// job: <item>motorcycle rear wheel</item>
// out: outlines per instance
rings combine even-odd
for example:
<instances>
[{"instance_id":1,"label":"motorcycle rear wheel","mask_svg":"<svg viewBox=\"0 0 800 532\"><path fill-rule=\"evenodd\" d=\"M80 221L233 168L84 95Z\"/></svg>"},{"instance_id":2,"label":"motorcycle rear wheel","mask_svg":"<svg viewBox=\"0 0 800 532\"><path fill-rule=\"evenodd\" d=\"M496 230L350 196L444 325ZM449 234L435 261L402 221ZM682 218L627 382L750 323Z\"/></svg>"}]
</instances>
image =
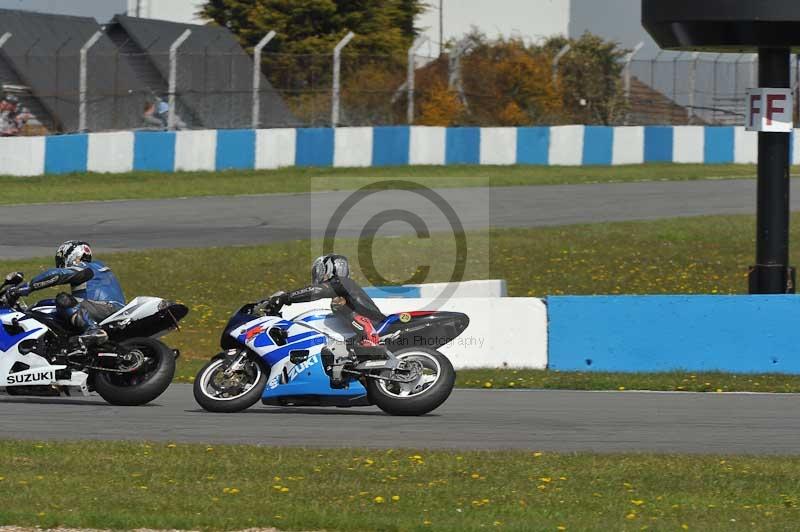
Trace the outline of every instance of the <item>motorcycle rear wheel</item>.
<instances>
[{"instance_id":1,"label":"motorcycle rear wheel","mask_svg":"<svg viewBox=\"0 0 800 532\"><path fill-rule=\"evenodd\" d=\"M426 414L436 409L447 400L454 386L456 376L454 368L448 358L437 350L426 348L412 347L397 351L393 354L400 360L418 362L422 364L423 370L422 375L415 382L404 384L373 379L366 379L369 400L384 411L392 415L405 416L418 416Z\"/></svg>"},{"instance_id":2,"label":"motorcycle rear wheel","mask_svg":"<svg viewBox=\"0 0 800 532\"><path fill-rule=\"evenodd\" d=\"M94 375L94 387L98 394L109 403L118 406L139 406L149 403L161 395L170 385L174 377L176 364L173 350L157 339L151 338L133 338L121 342L119 346L130 350L137 349L144 355L145 359L144 367L132 373L123 374L97 371Z\"/></svg>"}]
</instances>

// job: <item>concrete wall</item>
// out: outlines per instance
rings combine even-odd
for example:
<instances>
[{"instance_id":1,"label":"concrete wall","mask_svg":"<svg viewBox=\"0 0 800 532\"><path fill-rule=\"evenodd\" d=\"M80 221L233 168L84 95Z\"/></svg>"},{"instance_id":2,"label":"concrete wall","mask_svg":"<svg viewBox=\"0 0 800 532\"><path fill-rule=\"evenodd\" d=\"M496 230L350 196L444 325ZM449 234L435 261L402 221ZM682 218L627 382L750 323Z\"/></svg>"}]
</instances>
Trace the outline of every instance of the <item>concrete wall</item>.
<instances>
[{"instance_id":1,"label":"concrete wall","mask_svg":"<svg viewBox=\"0 0 800 532\"><path fill-rule=\"evenodd\" d=\"M549 325L549 368L564 371L654 372L676 370L701 371L800 373L800 328L797 323L800 312L800 298L792 296L597 296L593 297L549 297L547 301Z\"/></svg>"},{"instance_id":2,"label":"concrete wall","mask_svg":"<svg viewBox=\"0 0 800 532\"><path fill-rule=\"evenodd\" d=\"M636 127L559 126L553 127L498 128L387 127L366 128L190 131L168 132L128 132L83 134L43 137L0 138L0 154L5 154L2 174L20 176L92 171L97 172L223 170L267 169L290 166L355 166L484 164L499 165L525 164L542 165L617 165L653 162L700 163L753 163L757 155L757 135L738 127L653 126ZM800 164L800 150L794 148L793 161ZM800 142L795 135L793 146Z\"/></svg>"}]
</instances>

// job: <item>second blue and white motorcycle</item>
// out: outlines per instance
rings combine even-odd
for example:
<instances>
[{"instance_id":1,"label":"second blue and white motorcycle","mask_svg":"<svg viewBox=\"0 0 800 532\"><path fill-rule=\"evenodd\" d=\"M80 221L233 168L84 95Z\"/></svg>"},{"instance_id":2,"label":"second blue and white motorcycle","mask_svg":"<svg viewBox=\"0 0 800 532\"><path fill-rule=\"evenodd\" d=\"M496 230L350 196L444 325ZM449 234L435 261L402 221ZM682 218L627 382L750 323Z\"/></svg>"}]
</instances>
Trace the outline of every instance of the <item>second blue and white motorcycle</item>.
<instances>
[{"instance_id":1,"label":"second blue and white motorcycle","mask_svg":"<svg viewBox=\"0 0 800 532\"><path fill-rule=\"evenodd\" d=\"M468 326L469 318L462 313L425 311L392 314L378 327L382 346L361 348L352 341L354 333L347 324L330 310L312 310L285 320L278 310L263 305L249 304L239 309L230 319L222 334L221 346L224 351L218 354L199 371L194 382L194 398L204 409L214 412L237 412L248 408L260 400L266 405L287 406L326 406L345 407L374 405L392 415L423 415L437 408L449 397L455 383L455 372L451 363L438 349L460 335Z\"/></svg>"}]
</instances>

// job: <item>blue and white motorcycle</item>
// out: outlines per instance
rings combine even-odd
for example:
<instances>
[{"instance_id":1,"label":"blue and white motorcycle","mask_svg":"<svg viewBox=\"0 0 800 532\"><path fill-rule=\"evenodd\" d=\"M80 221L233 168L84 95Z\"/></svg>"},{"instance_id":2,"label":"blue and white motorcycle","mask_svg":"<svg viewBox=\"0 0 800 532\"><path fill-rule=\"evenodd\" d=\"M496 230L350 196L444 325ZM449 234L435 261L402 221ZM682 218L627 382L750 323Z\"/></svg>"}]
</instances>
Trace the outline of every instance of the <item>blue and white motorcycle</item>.
<instances>
[{"instance_id":1,"label":"blue and white motorcycle","mask_svg":"<svg viewBox=\"0 0 800 532\"><path fill-rule=\"evenodd\" d=\"M8 275L0 286L0 392L16 396L53 396L78 394L86 396L95 391L111 404L129 406L145 404L162 395L174 377L176 352L157 338L177 328L178 322L189 312L186 306L153 297L138 297L99 324L109 335L108 341L98 346L84 346L77 336L81 333L59 317L53 300L44 300L30 307L7 290L22 283L23 275L17 272Z\"/></svg>"},{"instance_id":2,"label":"blue and white motorcycle","mask_svg":"<svg viewBox=\"0 0 800 532\"><path fill-rule=\"evenodd\" d=\"M449 397L455 382L455 372L451 363L438 349L461 334L469 325L469 318L464 314L452 312L410 312L390 315L378 328L382 346L362 347L353 343L354 331L330 310L312 310L285 320L277 310L264 303L245 305L232 316L222 335L221 346L224 351L218 354L199 371L194 382L194 396L199 405L211 412L237 412L249 408L260 399L264 405L285 406L325 406L346 407L375 405L392 415L423 415L437 408Z\"/></svg>"}]
</instances>

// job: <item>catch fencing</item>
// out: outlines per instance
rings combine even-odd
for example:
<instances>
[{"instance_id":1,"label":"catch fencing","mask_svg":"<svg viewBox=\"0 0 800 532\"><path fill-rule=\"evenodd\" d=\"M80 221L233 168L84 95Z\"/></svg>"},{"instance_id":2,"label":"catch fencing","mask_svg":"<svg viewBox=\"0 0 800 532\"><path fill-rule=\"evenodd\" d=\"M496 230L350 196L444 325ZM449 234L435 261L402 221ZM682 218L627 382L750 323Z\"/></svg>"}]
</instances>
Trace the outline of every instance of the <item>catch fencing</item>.
<instances>
[{"instance_id":1,"label":"catch fencing","mask_svg":"<svg viewBox=\"0 0 800 532\"><path fill-rule=\"evenodd\" d=\"M747 89L758 87L758 54L675 52L663 51L648 59L638 59L633 55L626 71L626 91L630 100L635 102L625 120L629 123L692 125L741 125L745 123ZM792 55L792 88L797 93L799 87L798 80L797 55Z\"/></svg>"},{"instance_id":2,"label":"catch fencing","mask_svg":"<svg viewBox=\"0 0 800 532\"><path fill-rule=\"evenodd\" d=\"M266 35L259 48L245 51L229 36L224 39L207 38L199 43L182 34L174 40L138 38L133 44L128 33L115 33L114 27L125 27L125 19L107 31L100 39L94 35L83 44L68 41L40 51L37 45L13 46L18 37L8 31L0 41L0 80L2 93L17 95L34 116L25 131L29 135L55 133L137 130L222 129L293 127L379 126L429 124L441 119L455 126L498 126L508 117L497 116L504 107L503 97L480 86L481 74L469 59L469 49L456 46L437 59L419 41L404 55L392 56L349 53L347 40L327 54L285 54L268 52L272 34ZM637 58L635 52L624 59L620 86L625 98L624 110L609 118L612 125L740 125L744 123L746 90L757 85L757 56L750 54L701 54L663 52L651 59ZM30 73L52 73L55 78L35 88L14 69ZM563 124L564 116L531 116L530 124ZM559 81L559 65L572 51L566 48L552 60L552 77ZM455 106L468 112L447 114L447 106ZM793 80L799 73L793 60Z\"/></svg>"}]
</instances>

